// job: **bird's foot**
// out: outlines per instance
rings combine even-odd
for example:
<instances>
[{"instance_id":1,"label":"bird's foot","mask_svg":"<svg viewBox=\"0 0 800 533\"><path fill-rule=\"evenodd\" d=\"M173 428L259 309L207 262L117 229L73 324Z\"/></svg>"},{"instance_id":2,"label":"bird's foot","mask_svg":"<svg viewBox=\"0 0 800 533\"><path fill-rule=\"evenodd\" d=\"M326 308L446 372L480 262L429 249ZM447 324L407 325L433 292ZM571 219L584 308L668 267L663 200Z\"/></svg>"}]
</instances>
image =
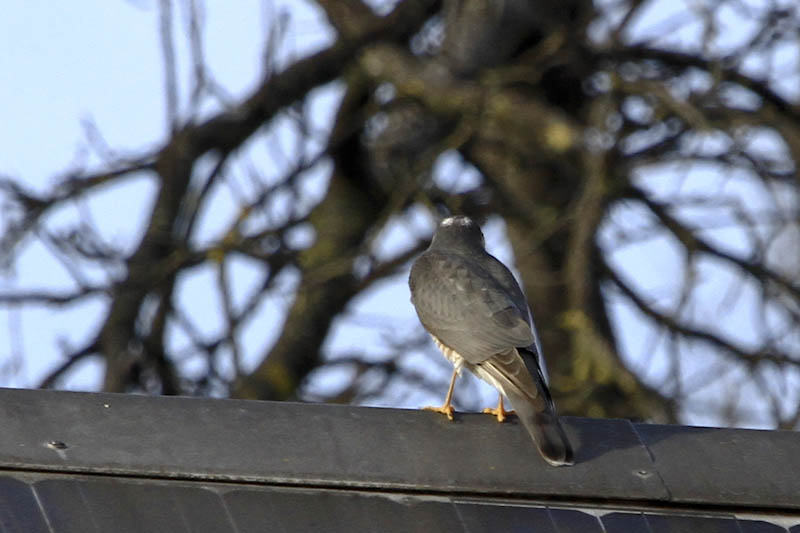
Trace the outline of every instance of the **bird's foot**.
<instances>
[{"instance_id":1,"label":"bird's foot","mask_svg":"<svg viewBox=\"0 0 800 533\"><path fill-rule=\"evenodd\" d=\"M433 411L438 413L445 414L450 421L455 420L453 415L455 411L451 404L448 403L440 407L429 406L423 407L423 410Z\"/></svg>"},{"instance_id":2,"label":"bird's foot","mask_svg":"<svg viewBox=\"0 0 800 533\"><path fill-rule=\"evenodd\" d=\"M513 415L516 413L512 410L510 411L506 411L501 404L494 408L486 408L481 411L485 414L490 414L496 417L498 422L504 422L508 415Z\"/></svg>"}]
</instances>

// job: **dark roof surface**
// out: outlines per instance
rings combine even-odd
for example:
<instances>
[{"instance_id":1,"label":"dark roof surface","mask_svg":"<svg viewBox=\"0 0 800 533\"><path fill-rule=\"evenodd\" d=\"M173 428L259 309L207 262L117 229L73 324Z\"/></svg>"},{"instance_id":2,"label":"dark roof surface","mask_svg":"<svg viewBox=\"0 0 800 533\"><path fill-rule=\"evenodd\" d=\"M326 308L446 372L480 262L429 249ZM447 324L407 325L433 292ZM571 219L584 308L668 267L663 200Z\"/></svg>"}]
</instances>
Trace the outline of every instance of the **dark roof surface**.
<instances>
[{"instance_id":1,"label":"dark roof surface","mask_svg":"<svg viewBox=\"0 0 800 533\"><path fill-rule=\"evenodd\" d=\"M553 469L542 460L523 428L514 422L501 424L486 415L458 414L455 423L431 412L344 406L0 389L0 528L1 532L174 531L225 532L274 531L591 531L800 532L800 433L643 425L620 420L566 419L565 427L576 448L576 466Z\"/></svg>"}]
</instances>

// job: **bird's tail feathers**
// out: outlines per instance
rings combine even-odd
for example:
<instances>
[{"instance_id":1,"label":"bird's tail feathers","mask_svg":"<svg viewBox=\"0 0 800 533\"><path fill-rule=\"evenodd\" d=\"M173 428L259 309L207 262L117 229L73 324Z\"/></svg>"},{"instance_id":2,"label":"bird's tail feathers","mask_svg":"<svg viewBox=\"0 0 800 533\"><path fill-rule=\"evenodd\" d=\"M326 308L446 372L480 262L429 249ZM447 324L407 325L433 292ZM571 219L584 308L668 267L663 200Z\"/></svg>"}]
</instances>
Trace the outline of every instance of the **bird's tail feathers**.
<instances>
[{"instance_id":1,"label":"bird's tail feathers","mask_svg":"<svg viewBox=\"0 0 800 533\"><path fill-rule=\"evenodd\" d=\"M508 398L521 422L533 439L542 457L552 466L566 466L574 464L572 448L557 415L548 389L541 374L533 375L527 372L510 373L510 368L498 368L495 363L502 364L506 361L496 359L488 364L482 365L484 371L488 372L497 388ZM515 376L511 380L508 376Z\"/></svg>"},{"instance_id":2,"label":"bird's tail feathers","mask_svg":"<svg viewBox=\"0 0 800 533\"><path fill-rule=\"evenodd\" d=\"M538 402L534 403L511 388L505 392L521 422L533 439L542 457L550 464L554 466L568 466L574 464L573 451L557 415L551 405L543 410L537 409Z\"/></svg>"}]
</instances>

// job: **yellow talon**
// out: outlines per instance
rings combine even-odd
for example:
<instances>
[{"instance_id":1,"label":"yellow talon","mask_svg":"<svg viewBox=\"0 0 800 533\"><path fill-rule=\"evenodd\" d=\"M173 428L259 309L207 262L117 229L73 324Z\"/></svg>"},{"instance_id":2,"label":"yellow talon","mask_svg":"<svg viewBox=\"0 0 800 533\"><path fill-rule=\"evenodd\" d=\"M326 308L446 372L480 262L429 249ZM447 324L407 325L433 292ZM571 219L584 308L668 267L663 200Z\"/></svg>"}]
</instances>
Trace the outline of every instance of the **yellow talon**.
<instances>
[{"instance_id":1,"label":"yellow talon","mask_svg":"<svg viewBox=\"0 0 800 533\"><path fill-rule=\"evenodd\" d=\"M502 393L499 397L498 407L494 408L485 408L482 412L486 414L490 414L494 415L497 419L497 421L502 423L507 417L507 415L515 414L513 410L511 411L505 411L503 404L503 398Z\"/></svg>"},{"instance_id":2,"label":"yellow talon","mask_svg":"<svg viewBox=\"0 0 800 533\"><path fill-rule=\"evenodd\" d=\"M443 414L445 414L450 421L455 420L453 415L455 411L453 407L448 403L441 407L428 406L423 408L425 410L431 411Z\"/></svg>"},{"instance_id":3,"label":"yellow talon","mask_svg":"<svg viewBox=\"0 0 800 533\"><path fill-rule=\"evenodd\" d=\"M448 391L446 397L444 405L441 407L430 407L432 406L424 407L423 409L440 413L446 415L448 419L452 421L454 419L453 415L455 411L451 404L455 382L458 375L458 369L454 368Z\"/></svg>"}]
</instances>

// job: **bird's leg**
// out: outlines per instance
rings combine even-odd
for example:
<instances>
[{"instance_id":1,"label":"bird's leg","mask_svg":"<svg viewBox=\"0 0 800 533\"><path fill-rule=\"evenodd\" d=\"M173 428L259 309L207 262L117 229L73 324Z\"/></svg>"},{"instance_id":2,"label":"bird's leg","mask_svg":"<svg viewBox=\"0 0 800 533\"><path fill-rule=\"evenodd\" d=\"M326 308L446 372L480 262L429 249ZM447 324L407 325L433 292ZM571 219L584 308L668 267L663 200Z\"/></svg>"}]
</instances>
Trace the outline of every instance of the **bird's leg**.
<instances>
[{"instance_id":1,"label":"bird's leg","mask_svg":"<svg viewBox=\"0 0 800 533\"><path fill-rule=\"evenodd\" d=\"M455 382L458 375L458 368L454 368L454 370L447 394L444 405L440 407L427 406L422 409L445 414L449 420L453 420L454 409L451 404L452 397L453 395Z\"/></svg>"},{"instance_id":2,"label":"bird's leg","mask_svg":"<svg viewBox=\"0 0 800 533\"><path fill-rule=\"evenodd\" d=\"M509 414L515 414L514 411L505 411L503 403L503 396L500 392L499 399L497 408L484 408L483 413L487 414L491 414L495 416L499 422L503 422Z\"/></svg>"}]
</instances>

